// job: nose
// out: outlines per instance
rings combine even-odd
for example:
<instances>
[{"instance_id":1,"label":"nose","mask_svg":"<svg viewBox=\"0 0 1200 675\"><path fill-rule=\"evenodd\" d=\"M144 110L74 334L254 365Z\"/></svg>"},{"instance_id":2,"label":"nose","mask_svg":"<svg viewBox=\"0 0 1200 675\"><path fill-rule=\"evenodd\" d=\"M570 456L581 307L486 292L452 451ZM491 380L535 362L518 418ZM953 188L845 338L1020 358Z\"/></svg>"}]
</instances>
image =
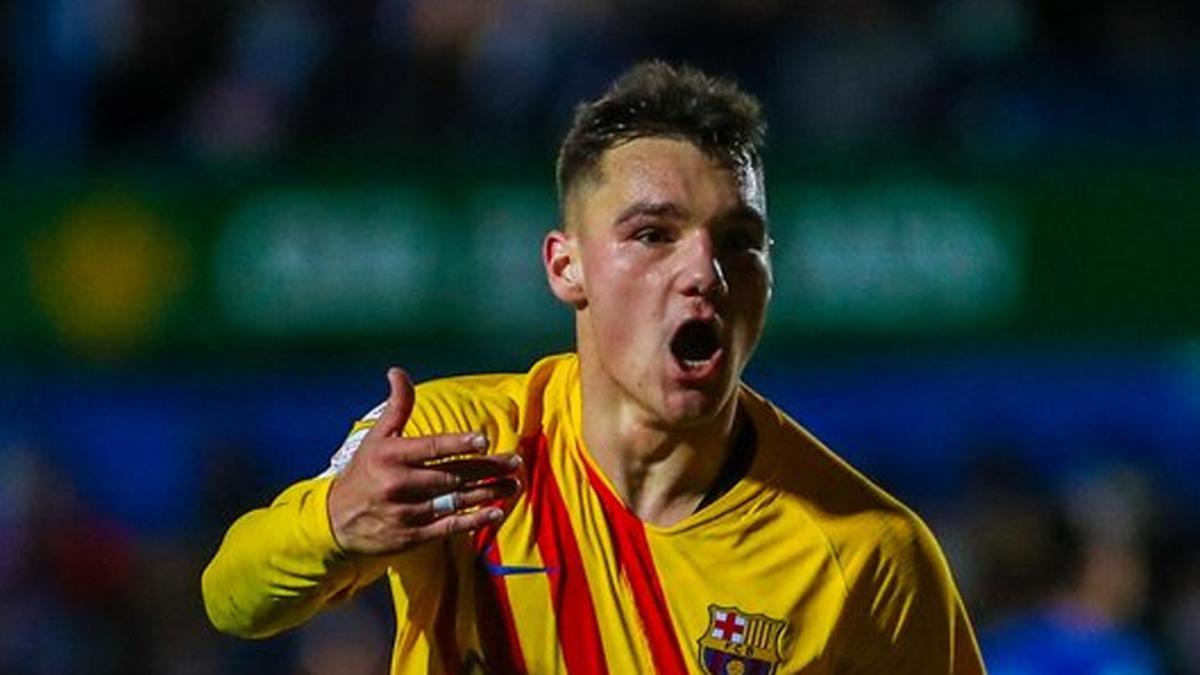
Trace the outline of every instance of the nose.
<instances>
[{"instance_id":1,"label":"nose","mask_svg":"<svg viewBox=\"0 0 1200 675\"><path fill-rule=\"evenodd\" d=\"M683 261L679 277L681 281L685 295L709 298L722 296L728 293L729 288L720 259L715 254L715 246L712 235L705 230L697 230L682 252Z\"/></svg>"}]
</instances>

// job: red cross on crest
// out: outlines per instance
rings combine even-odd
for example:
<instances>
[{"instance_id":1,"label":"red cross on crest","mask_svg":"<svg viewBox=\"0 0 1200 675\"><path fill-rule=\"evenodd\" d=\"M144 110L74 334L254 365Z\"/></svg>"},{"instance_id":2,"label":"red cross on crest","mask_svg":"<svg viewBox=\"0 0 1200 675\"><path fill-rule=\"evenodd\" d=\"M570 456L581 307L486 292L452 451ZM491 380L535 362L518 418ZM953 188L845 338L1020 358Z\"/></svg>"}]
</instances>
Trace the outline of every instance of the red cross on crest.
<instances>
[{"instance_id":1,"label":"red cross on crest","mask_svg":"<svg viewBox=\"0 0 1200 675\"><path fill-rule=\"evenodd\" d=\"M746 618L733 611L715 610L713 620L714 618L712 637L721 640L726 640L737 643L743 642L746 623Z\"/></svg>"},{"instance_id":2,"label":"red cross on crest","mask_svg":"<svg viewBox=\"0 0 1200 675\"><path fill-rule=\"evenodd\" d=\"M787 622L761 614L751 614L733 606L719 606L714 604L709 606L709 622L705 632L699 639L700 657L706 672L712 675L773 675L783 660L781 645Z\"/></svg>"}]
</instances>

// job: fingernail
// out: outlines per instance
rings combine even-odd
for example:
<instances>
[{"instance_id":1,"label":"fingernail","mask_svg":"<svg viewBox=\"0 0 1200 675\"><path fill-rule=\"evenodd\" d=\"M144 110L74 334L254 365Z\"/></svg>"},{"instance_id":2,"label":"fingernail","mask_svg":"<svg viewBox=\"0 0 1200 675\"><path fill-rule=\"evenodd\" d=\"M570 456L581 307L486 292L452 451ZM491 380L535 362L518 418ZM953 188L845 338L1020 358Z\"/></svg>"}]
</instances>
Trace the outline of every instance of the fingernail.
<instances>
[{"instance_id":1,"label":"fingernail","mask_svg":"<svg viewBox=\"0 0 1200 675\"><path fill-rule=\"evenodd\" d=\"M514 454L507 458L507 463L510 467L515 468L519 467L523 462L521 455Z\"/></svg>"},{"instance_id":2,"label":"fingernail","mask_svg":"<svg viewBox=\"0 0 1200 675\"><path fill-rule=\"evenodd\" d=\"M503 519L504 515L503 511L497 507L490 509L487 517L490 521L494 522L498 522Z\"/></svg>"},{"instance_id":3,"label":"fingernail","mask_svg":"<svg viewBox=\"0 0 1200 675\"><path fill-rule=\"evenodd\" d=\"M480 433L473 436L470 442L472 448L478 450L486 450L488 446L488 440L486 436Z\"/></svg>"}]
</instances>

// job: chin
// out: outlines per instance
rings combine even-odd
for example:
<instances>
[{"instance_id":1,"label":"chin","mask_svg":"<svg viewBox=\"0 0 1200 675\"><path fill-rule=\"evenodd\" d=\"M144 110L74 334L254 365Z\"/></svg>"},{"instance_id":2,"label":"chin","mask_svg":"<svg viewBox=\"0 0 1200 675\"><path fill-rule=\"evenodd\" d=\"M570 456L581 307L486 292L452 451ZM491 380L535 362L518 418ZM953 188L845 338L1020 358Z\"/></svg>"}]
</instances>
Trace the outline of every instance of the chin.
<instances>
[{"instance_id":1,"label":"chin","mask_svg":"<svg viewBox=\"0 0 1200 675\"><path fill-rule=\"evenodd\" d=\"M694 389L669 393L662 409L662 419L673 427L691 427L705 424L718 418L732 397L732 390L725 395Z\"/></svg>"}]
</instances>

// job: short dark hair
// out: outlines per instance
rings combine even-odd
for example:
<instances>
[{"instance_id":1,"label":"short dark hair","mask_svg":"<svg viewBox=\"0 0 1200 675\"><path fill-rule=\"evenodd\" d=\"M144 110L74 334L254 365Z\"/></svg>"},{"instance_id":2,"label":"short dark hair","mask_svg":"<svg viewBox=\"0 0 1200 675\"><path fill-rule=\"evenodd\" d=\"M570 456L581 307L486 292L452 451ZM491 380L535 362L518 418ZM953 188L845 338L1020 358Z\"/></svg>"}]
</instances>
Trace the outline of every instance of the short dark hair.
<instances>
[{"instance_id":1,"label":"short dark hair","mask_svg":"<svg viewBox=\"0 0 1200 675\"><path fill-rule=\"evenodd\" d=\"M556 172L559 205L564 217L567 197L579 179L595 173L604 152L625 142L643 137L660 136L689 141L711 157L734 170L746 167L761 171L765 129L760 103L731 80L715 77L688 66L674 67L658 60L638 64L618 78L601 98L577 106L572 124L559 150Z\"/></svg>"}]
</instances>

